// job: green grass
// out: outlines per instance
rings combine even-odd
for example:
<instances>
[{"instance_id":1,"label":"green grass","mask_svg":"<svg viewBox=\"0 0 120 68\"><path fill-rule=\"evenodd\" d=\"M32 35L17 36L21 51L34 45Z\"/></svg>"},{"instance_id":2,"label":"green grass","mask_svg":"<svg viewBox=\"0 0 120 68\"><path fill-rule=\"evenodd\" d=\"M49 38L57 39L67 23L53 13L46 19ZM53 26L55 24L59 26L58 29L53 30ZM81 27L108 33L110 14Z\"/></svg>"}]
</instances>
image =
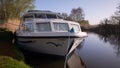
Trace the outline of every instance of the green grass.
<instances>
[{"instance_id":1,"label":"green grass","mask_svg":"<svg viewBox=\"0 0 120 68\"><path fill-rule=\"evenodd\" d=\"M15 55L15 59L19 60L20 61L24 61L25 60L24 55L16 45L17 44L12 44L14 45L13 49L14 48Z\"/></svg>"},{"instance_id":2,"label":"green grass","mask_svg":"<svg viewBox=\"0 0 120 68\"><path fill-rule=\"evenodd\" d=\"M14 56L15 59L12 58L7 56L0 56L0 68L32 68L30 66L26 65L23 61L25 60L24 57L23 53L20 51L18 47L15 46L17 45L12 42L13 38L13 33L7 29L5 28L0 28L0 42L4 42L9 43L10 46L14 48L12 48L14 51L15 58Z\"/></svg>"},{"instance_id":3,"label":"green grass","mask_svg":"<svg viewBox=\"0 0 120 68\"><path fill-rule=\"evenodd\" d=\"M19 61L7 56L0 56L0 68L32 68L30 66L26 65L23 61Z\"/></svg>"}]
</instances>

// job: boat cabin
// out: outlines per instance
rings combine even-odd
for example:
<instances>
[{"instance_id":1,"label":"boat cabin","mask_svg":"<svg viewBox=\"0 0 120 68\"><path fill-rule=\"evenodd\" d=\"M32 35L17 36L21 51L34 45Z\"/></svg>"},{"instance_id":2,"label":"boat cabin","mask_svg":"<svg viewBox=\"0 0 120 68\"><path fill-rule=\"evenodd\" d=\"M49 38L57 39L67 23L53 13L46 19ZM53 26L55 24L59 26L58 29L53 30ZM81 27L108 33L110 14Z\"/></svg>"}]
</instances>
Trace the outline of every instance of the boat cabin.
<instances>
[{"instance_id":1,"label":"boat cabin","mask_svg":"<svg viewBox=\"0 0 120 68\"><path fill-rule=\"evenodd\" d=\"M35 10L29 10L28 12L24 14L22 18L22 22L20 28L22 31L27 32L67 32L71 29L73 29L72 32L80 32L81 30L79 23L74 22L70 21L63 20L62 16L58 13L49 11L45 11Z\"/></svg>"},{"instance_id":2,"label":"boat cabin","mask_svg":"<svg viewBox=\"0 0 120 68\"><path fill-rule=\"evenodd\" d=\"M44 20L34 19L32 20L26 21L23 23L22 23L21 27L23 28L19 28L26 32L67 32L71 29L74 29L73 32L80 32L81 30L80 25L79 27L79 23L68 21L70 22L59 19L53 20Z\"/></svg>"}]
</instances>

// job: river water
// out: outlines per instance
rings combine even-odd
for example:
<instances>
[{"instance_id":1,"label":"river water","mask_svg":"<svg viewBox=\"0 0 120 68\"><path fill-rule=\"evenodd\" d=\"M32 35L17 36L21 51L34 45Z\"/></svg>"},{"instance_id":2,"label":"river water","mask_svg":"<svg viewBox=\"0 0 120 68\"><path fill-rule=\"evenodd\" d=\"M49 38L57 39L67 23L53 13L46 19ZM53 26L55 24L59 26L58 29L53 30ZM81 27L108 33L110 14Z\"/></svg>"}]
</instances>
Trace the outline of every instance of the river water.
<instances>
[{"instance_id":1,"label":"river water","mask_svg":"<svg viewBox=\"0 0 120 68\"><path fill-rule=\"evenodd\" d=\"M116 35L117 36L113 35L101 35L93 33L88 33L88 37L85 39L86 40L82 42L81 47L78 47L75 52L76 54L80 56L85 64L86 64L87 68L120 68L120 36Z\"/></svg>"},{"instance_id":2,"label":"river water","mask_svg":"<svg viewBox=\"0 0 120 68\"><path fill-rule=\"evenodd\" d=\"M68 59L66 63L66 68L120 68L120 36L114 35L101 35L93 33L88 33L88 37L86 38L85 39L68 58ZM34 68L64 68L65 66L65 59L60 57L56 57L47 55L38 54L27 52L26 54L24 51L26 62L28 64Z\"/></svg>"}]
</instances>

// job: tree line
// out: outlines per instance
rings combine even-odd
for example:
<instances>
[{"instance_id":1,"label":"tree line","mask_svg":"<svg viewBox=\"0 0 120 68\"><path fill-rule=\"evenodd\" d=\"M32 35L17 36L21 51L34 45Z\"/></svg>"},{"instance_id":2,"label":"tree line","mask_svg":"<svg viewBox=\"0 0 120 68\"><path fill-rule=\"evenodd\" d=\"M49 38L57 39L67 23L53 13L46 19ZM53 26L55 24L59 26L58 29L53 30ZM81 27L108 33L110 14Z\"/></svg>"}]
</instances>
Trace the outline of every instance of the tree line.
<instances>
[{"instance_id":1,"label":"tree line","mask_svg":"<svg viewBox=\"0 0 120 68\"><path fill-rule=\"evenodd\" d=\"M20 18L20 17L24 11L25 12L27 10L35 8L34 7L34 1L36 0L0 0L0 23L3 23L8 21L8 19L11 19Z\"/></svg>"},{"instance_id":2,"label":"tree line","mask_svg":"<svg viewBox=\"0 0 120 68\"><path fill-rule=\"evenodd\" d=\"M80 24L82 28L82 29L87 28L88 24L89 26L89 21L84 19L85 15L83 9L79 7L78 8L74 8L72 9L70 14L68 15L67 13L63 13L61 14L65 20L75 21L76 22L80 23Z\"/></svg>"},{"instance_id":3,"label":"tree line","mask_svg":"<svg viewBox=\"0 0 120 68\"><path fill-rule=\"evenodd\" d=\"M88 29L90 31L96 32L102 34L100 33L105 34L120 34L120 2L117 7L117 11L114 12L114 15L113 15L108 18L106 18L100 21L100 24L95 27Z\"/></svg>"}]
</instances>

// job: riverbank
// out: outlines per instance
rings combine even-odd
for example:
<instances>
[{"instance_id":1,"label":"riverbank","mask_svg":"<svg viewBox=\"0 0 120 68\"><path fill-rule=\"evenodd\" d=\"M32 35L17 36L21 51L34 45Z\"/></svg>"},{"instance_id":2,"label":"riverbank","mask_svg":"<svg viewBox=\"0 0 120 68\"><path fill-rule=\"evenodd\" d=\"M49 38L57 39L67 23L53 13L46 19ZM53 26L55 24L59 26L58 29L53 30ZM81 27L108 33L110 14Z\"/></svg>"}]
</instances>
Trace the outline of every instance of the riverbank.
<instances>
[{"instance_id":1,"label":"riverbank","mask_svg":"<svg viewBox=\"0 0 120 68\"><path fill-rule=\"evenodd\" d=\"M0 41L0 68L31 68L31 67L25 64L24 61L24 57L22 53L15 47L13 43L9 42L4 42L6 41L2 42L4 41Z\"/></svg>"},{"instance_id":2,"label":"riverbank","mask_svg":"<svg viewBox=\"0 0 120 68\"><path fill-rule=\"evenodd\" d=\"M12 43L6 42L0 42L0 55L7 56L11 56L9 57L15 58L15 53Z\"/></svg>"},{"instance_id":3,"label":"riverbank","mask_svg":"<svg viewBox=\"0 0 120 68\"><path fill-rule=\"evenodd\" d=\"M21 51L17 48L13 42L13 37L14 39L13 34L13 33L7 29L3 28L0 28L0 68L30 68L30 66L26 65L24 62L24 56Z\"/></svg>"},{"instance_id":4,"label":"riverbank","mask_svg":"<svg viewBox=\"0 0 120 68\"><path fill-rule=\"evenodd\" d=\"M88 28L84 28L85 31L96 32L94 33L103 34L120 34L120 25L118 24L98 24L100 25L89 26Z\"/></svg>"}]
</instances>

